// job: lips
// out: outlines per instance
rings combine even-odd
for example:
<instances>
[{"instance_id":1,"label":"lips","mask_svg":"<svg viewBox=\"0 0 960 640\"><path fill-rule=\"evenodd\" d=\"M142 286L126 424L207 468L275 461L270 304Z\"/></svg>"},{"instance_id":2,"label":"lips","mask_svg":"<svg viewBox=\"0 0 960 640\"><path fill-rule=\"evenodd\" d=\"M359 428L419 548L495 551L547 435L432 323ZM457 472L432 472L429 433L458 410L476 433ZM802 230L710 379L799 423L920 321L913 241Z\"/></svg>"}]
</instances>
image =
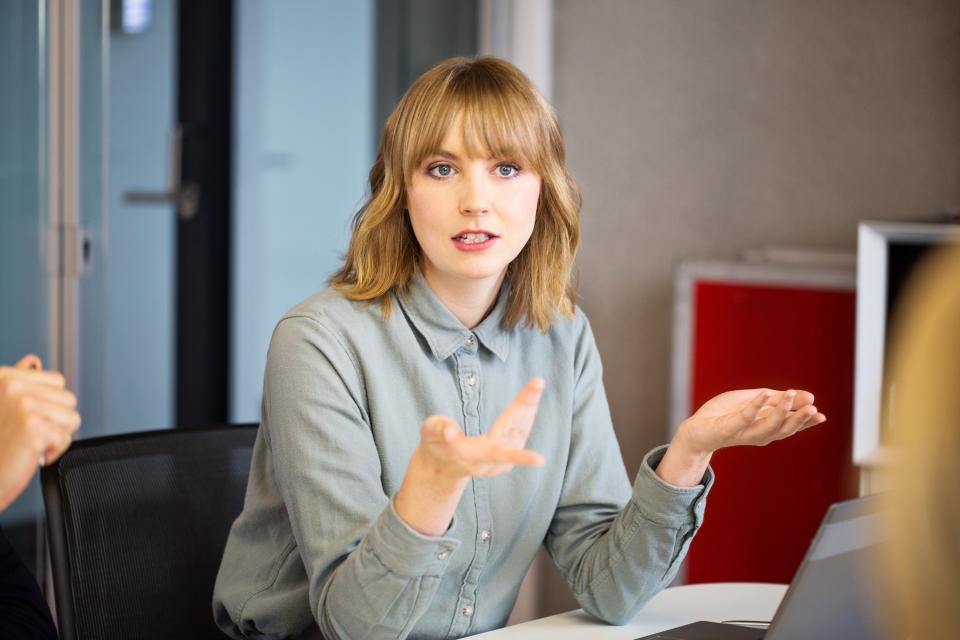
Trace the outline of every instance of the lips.
<instances>
[{"instance_id":1,"label":"lips","mask_svg":"<svg viewBox=\"0 0 960 640\"><path fill-rule=\"evenodd\" d=\"M475 244L482 243L497 237L496 235L484 230L465 230L454 236L452 239L465 244Z\"/></svg>"},{"instance_id":2,"label":"lips","mask_svg":"<svg viewBox=\"0 0 960 640\"><path fill-rule=\"evenodd\" d=\"M451 238L455 247L461 251L482 251L491 247L497 242L498 236L485 230L464 230Z\"/></svg>"},{"instance_id":3,"label":"lips","mask_svg":"<svg viewBox=\"0 0 960 640\"><path fill-rule=\"evenodd\" d=\"M480 243L489 240L491 236L484 233L470 233L453 238L456 240L468 244Z\"/></svg>"}]
</instances>

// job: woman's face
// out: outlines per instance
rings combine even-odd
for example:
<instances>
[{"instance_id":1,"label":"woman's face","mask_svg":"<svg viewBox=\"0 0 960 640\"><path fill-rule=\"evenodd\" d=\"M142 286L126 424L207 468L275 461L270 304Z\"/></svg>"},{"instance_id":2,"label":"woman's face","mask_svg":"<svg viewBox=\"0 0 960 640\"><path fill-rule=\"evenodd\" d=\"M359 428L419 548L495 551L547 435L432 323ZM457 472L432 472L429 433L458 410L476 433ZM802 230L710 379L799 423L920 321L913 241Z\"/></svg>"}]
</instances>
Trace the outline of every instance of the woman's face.
<instances>
[{"instance_id":1,"label":"woman's face","mask_svg":"<svg viewBox=\"0 0 960 640\"><path fill-rule=\"evenodd\" d=\"M494 158L484 151L477 157L469 157L463 137L462 122L459 116L447 132L438 151L424 159L416 169L407 187L407 206L413 230L422 251L422 268L428 283L442 300L451 295L462 300L464 294L488 297L499 287L507 267L529 240L534 227L541 182L540 176L510 159Z\"/></svg>"}]
</instances>

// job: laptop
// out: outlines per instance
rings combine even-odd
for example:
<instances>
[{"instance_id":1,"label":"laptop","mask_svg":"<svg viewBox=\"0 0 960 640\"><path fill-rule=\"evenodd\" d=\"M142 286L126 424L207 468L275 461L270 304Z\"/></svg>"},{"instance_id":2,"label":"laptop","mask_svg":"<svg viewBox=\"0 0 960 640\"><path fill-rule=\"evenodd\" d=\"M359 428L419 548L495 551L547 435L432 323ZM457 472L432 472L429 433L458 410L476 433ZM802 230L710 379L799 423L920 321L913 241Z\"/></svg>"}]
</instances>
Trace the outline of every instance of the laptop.
<instances>
[{"instance_id":1,"label":"laptop","mask_svg":"<svg viewBox=\"0 0 960 640\"><path fill-rule=\"evenodd\" d=\"M731 623L697 622L643 637L635 640L805 640L827 638L850 640L873 640L886 636L875 617L876 606L864 585L876 582L875 570L878 551L884 543L886 527L882 519L882 498L874 495L833 504L829 508L768 628L760 629Z\"/></svg>"}]
</instances>

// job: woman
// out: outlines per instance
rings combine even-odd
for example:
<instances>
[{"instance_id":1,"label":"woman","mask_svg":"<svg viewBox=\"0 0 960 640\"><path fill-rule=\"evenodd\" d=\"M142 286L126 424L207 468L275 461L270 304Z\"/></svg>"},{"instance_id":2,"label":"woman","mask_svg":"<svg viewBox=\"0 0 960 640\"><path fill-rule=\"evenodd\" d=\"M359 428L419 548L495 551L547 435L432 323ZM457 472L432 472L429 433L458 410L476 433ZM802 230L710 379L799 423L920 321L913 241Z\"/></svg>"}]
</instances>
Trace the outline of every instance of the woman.
<instances>
[{"instance_id":1,"label":"woman","mask_svg":"<svg viewBox=\"0 0 960 640\"><path fill-rule=\"evenodd\" d=\"M671 445L649 452L631 490L613 431L601 379L601 366L588 321L575 304L571 272L578 241L579 192L565 167L562 135L553 109L515 67L495 58L450 59L429 70L411 86L385 125L377 160L370 174L371 197L357 215L344 267L331 279L332 287L295 307L279 322L271 342L264 385L263 415L244 510L231 530L215 591L214 606L217 623L234 637L417 638L458 637L503 626L512 608L520 583L540 544L544 544L583 608L606 621L622 624L673 577L701 520L712 473L707 466L713 450L733 444L762 444L823 421L807 392L738 391L713 399L680 427Z\"/></svg>"}]
</instances>

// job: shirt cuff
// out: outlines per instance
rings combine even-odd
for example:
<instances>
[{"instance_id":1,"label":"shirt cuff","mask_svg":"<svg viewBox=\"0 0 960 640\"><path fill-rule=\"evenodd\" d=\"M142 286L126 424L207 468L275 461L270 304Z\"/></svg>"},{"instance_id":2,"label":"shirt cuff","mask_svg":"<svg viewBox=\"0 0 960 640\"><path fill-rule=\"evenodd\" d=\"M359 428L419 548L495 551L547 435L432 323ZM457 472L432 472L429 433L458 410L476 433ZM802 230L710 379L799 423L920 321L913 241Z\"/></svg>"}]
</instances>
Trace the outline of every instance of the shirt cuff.
<instances>
[{"instance_id":1,"label":"shirt cuff","mask_svg":"<svg viewBox=\"0 0 960 640\"><path fill-rule=\"evenodd\" d=\"M396 511L393 497L388 504L369 531L366 542L370 549L385 567L393 573L405 577L432 576L441 577L451 557L461 543L452 535L456 526L456 518L442 537L429 536L419 533L407 524Z\"/></svg>"},{"instance_id":2,"label":"shirt cuff","mask_svg":"<svg viewBox=\"0 0 960 640\"><path fill-rule=\"evenodd\" d=\"M679 487L666 482L656 475L655 470L666 452L667 445L663 445L650 451L645 457L635 480L632 500L643 518L666 526L677 527L693 525L696 529L702 523L706 497L714 481L714 473L709 465L699 485L691 487Z\"/></svg>"}]
</instances>

